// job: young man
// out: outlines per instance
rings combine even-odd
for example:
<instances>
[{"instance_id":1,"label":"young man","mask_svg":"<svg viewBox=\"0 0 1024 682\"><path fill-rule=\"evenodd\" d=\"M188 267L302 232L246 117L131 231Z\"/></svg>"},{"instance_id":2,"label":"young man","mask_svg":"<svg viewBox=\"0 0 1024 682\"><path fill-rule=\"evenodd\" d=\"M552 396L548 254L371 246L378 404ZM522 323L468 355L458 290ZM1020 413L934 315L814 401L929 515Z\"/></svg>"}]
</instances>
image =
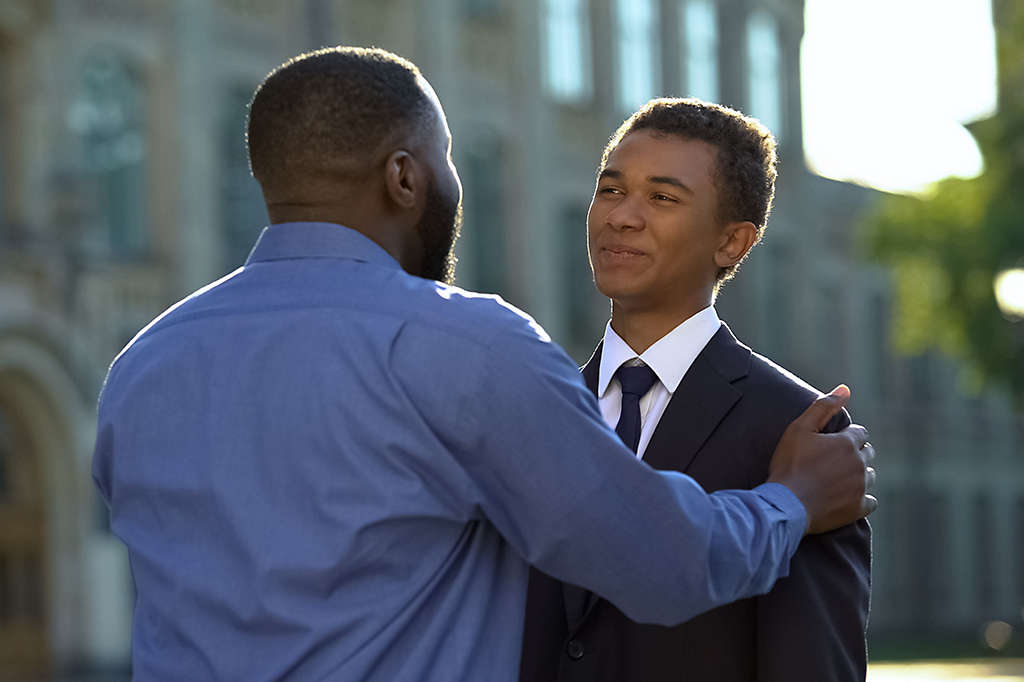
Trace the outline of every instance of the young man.
<instances>
[{"instance_id":1,"label":"young man","mask_svg":"<svg viewBox=\"0 0 1024 682\"><path fill-rule=\"evenodd\" d=\"M813 388L740 343L717 317L713 304L717 292L762 236L773 198L776 169L775 139L760 123L728 108L696 100L654 99L621 125L605 149L588 218L588 245L596 286L612 300L612 315L603 340L582 371L586 384L597 396L604 419L643 460L656 469L685 471L708 491L752 488L766 480L774 443L790 421L819 395ZM864 680L866 672L865 634L870 594L870 528L864 519L827 534L805 537L791 563L791 573L767 594L715 609L676 627L637 624L606 600L533 570L530 581L520 681L524 682L713 680L717 682ZM832 432L850 423L844 411L823 429Z\"/></svg>"}]
</instances>

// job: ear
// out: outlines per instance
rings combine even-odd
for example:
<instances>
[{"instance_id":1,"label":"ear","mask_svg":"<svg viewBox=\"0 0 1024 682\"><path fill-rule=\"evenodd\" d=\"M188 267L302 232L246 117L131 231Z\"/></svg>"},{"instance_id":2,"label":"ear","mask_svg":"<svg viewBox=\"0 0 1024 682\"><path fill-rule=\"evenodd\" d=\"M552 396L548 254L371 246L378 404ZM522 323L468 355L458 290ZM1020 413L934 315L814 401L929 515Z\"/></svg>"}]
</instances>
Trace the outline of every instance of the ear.
<instances>
[{"instance_id":1,"label":"ear","mask_svg":"<svg viewBox=\"0 0 1024 682\"><path fill-rule=\"evenodd\" d=\"M741 261L758 240L758 232L756 226L750 221L737 221L726 224L722 232L720 241L714 257L716 265L721 268L725 268L735 265Z\"/></svg>"},{"instance_id":2,"label":"ear","mask_svg":"<svg viewBox=\"0 0 1024 682\"><path fill-rule=\"evenodd\" d=\"M410 210L415 209L424 190L426 178L421 165L412 154L405 150L398 150L390 154L385 162L384 177L386 194L396 206L402 209Z\"/></svg>"}]
</instances>

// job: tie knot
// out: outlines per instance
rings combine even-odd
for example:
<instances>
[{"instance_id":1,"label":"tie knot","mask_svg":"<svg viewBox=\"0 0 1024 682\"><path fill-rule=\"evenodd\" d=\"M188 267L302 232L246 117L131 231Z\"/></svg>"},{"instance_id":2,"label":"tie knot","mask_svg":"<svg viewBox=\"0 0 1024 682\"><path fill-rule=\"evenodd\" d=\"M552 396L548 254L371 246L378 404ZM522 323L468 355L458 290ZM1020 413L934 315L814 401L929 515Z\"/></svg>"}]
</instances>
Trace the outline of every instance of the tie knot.
<instances>
[{"instance_id":1,"label":"tie knot","mask_svg":"<svg viewBox=\"0 0 1024 682\"><path fill-rule=\"evenodd\" d=\"M623 394L629 394L641 397L646 394L657 380L657 376L651 368L645 365L639 365L635 366L622 366L615 372L620 382Z\"/></svg>"}]
</instances>

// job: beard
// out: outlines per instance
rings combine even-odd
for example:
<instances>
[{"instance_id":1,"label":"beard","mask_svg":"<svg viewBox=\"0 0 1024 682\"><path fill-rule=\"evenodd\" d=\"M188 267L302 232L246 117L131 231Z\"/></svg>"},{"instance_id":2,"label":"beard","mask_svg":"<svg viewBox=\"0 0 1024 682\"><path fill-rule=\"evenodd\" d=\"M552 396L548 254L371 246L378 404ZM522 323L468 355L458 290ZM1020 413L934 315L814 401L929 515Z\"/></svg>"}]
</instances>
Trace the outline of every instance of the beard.
<instances>
[{"instance_id":1,"label":"beard","mask_svg":"<svg viewBox=\"0 0 1024 682\"><path fill-rule=\"evenodd\" d=\"M436 182L431 182L427 190L425 210L416 228L423 244L423 256L420 276L450 285L454 283L457 260L454 251L455 244L461 232L462 218L462 208L460 199L445 197L439 190Z\"/></svg>"}]
</instances>

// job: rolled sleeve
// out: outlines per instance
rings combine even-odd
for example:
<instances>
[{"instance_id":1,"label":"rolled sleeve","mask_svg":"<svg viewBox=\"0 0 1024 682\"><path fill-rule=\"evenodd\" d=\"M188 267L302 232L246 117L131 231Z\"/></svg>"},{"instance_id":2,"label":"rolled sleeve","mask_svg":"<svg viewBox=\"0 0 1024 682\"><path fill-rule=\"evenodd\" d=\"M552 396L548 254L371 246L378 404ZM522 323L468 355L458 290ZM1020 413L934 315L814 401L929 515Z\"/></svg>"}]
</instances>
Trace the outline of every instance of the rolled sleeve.
<instances>
[{"instance_id":1,"label":"rolled sleeve","mask_svg":"<svg viewBox=\"0 0 1024 682\"><path fill-rule=\"evenodd\" d=\"M793 520L793 530L795 537L794 551L806 531L808 524L806 509L797 496L784 485L776 482L770 482L759 485L754 489L763 499L785 515ZM799 529L799 535L795 534Z\"/></svg>"}]
</instances>

